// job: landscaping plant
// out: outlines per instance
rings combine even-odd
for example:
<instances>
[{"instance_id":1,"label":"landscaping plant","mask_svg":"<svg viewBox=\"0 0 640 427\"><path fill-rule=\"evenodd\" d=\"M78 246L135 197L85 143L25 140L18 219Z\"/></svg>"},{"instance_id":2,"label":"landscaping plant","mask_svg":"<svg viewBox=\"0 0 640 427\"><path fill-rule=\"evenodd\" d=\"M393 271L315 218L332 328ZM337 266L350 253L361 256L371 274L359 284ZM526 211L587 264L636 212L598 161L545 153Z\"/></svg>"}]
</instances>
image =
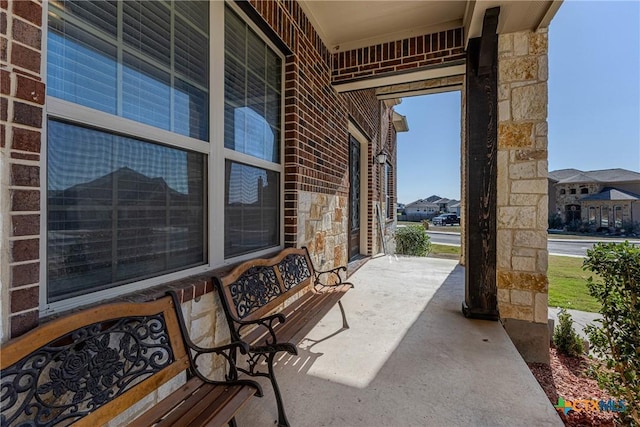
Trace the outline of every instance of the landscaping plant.
<instances>
[{"instance_id":1,"label":"landscaping plant","mask_svg":"<svg viewBox=\"0 0 640 427\"><path fill-rule=\"evenodd\" d=\"M427 234L424 227L420 225L407 225L409 226L398 228L395 233L396 247L396 253L399 254L426 257L431 251L431 245L430 238Z\"/></svg>"},{"instance_id":2,"label":"landscaping plant","mask_svg":"<svg viewBox=\"0 0 640 427\"><path fill-rule=\"evenodd\" d=\"M556 348L559 352L568 356L574 357L582 355L583 351L583 345L582 340L573 327L573 321L570 314L564 309L560 309L558 316L558 325L555 326L553 336L553 342Z\"/></svg>"},{"instance_id":3,"label":"landscaping plant","mask_svg":"<svg viewBox=\"0 0 640 427\"><path fill-rule=\"evenodd\" d=\"M584 262L584 267L599 275L600 281L589 277L588 285L589 293L601 302L602 306L600 312L602 316L601 324L588 326L587 331L593 353L593 365L591 373L597 380L600 387L606 390L614 397L624 402L626 410L621 414L624 421L632 425L640 426L640 248L627 242L621 243L597 243L592 249L587 251L587 257Z\"/></svg>"}]
</instances>

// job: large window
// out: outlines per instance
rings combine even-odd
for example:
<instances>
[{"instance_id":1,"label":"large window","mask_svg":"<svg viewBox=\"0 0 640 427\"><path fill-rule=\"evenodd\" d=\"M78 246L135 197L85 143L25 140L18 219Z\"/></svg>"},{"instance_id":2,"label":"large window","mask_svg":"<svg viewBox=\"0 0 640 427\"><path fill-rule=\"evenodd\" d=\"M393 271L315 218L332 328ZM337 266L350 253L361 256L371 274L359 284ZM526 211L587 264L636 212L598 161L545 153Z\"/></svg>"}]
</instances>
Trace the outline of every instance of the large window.
<instances>
[{"instance_id":1,"label":"large window","mask_svg":"<svg viewBox=\"0 0 640 427\"><path fill-rule=\"evenodd\" d=\"M57 121L51 119L48 124L48 260L49 302L106 288L128 281L161 274L205 262L204 197L204 155L145 142Z\"/></svg>"},{"instance_id":2,"label":"large window","mask_svg":"<svg viewBox=\"0 0 640 427\"><path fill-rule=\"evenodd\" d=\"M282 59L231 5L205 1L65 1L48 2L47 61L47 134L46 273L43 313L178 278L204 271L281 244L281 91Z\"/></svg>"},{"instance_id":3,"label":"large window","mask_svg":"<svg viewBox=\"0 0 640 427\"><path fill-rule=\"evenodd\" d=\"M226 149L225 180L225 244L224 253L227 258L278 245L280 240L280 179L281 79L282 59L236 14L228 8L225 18L225 111L224 116L225 130L224 145Z\"/></svg>"}]
</instances>

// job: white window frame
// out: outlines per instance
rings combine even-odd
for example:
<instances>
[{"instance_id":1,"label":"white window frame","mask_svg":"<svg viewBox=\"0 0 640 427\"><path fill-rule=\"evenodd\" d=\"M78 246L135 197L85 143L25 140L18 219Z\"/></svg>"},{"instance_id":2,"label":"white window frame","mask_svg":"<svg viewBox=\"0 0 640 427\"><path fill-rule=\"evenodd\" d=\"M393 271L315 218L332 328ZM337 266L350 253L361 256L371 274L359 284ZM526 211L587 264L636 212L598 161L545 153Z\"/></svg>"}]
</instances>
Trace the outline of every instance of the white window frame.
<instances>
[{"instance_id":1,"label":"white window frame","mask_svg":"<svg viewBox=\"0 0 640 427\"><path fill-rule=\"evenodd\" d=\"M265 255L284 248L284 120L285 56L246 15L234 2L209 2L209 55L210 59L209 80L209 142L204 141L96 110L51 96L45 98L41 146L41 164L40 173L42 194L40 204L40 285L39 312L41 317L66 310L200 274L206 273L216 268ZM203 265L182 270L50 303L47 299L47 124L48 119L59 119L113 133L117 133L182 149L187 149L207 156L207 187L205 203L207 210L207 248L208 258ZM249 26L281 58L281 98L279 163L273 163L242 153L224 148L224 77L224 45L224 23L225 7L229 7L241 17ZM277 246L226 259L224 257L224 217L225 159L279 173L279 242ZM48 1L43 8L42 53L42 79L47 83L47 68Z\"/></svg>"}]
</instances>

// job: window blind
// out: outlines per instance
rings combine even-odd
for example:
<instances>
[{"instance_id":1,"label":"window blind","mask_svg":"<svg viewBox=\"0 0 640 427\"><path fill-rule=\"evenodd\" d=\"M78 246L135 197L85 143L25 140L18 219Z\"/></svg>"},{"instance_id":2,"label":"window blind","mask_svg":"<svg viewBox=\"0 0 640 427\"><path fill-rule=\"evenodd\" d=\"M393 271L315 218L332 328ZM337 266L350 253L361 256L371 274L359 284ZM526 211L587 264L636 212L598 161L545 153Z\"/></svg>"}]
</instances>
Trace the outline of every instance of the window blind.
<instances>
[{"instance_id":1,"label":"window blind","mask_svg":"<svg viewBox=\"0 0 640 427\"><path fill-rule=\"evenodd\" d=\"M48 120L48 134L47 231L48 297L51 302L205 263L206 259L205 198L205 155L177 149L74 125L55 120Z\"/></svg>"},{"instance_id":2,"label":"window blind","mask_svg":"<svg viewBox=\"0 0 640 427\"><path fill-rule=\"evenodd\" d=\"M48 68L48 95L199 139L208 140L209 64L208 2L115 1L60 1L49 3L49 23L47 56Z\"/></svg>"}]
</instances>

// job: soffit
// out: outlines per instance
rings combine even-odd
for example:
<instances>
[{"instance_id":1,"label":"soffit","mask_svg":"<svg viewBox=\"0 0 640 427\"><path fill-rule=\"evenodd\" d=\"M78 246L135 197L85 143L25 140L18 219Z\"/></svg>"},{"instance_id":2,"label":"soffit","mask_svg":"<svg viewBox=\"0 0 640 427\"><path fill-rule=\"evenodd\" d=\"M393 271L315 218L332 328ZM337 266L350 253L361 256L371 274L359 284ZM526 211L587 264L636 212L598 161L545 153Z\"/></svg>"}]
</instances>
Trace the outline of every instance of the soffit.
<instances>
[{"instance_id":1,"label":"soffit","mask_svg":"<svg viewBox=\"0 0 640 427\"><path fill-rule=\"evenodd\" d=\"M482 21L486 9L497 6L501 7L498 33L505 33L547 27L562 1L529 1L453 0L447 1L432 0L414 1L382 1L360 0L332 1L299 0L301 7L330 51L337 52L398 40L421 34L427 34L464 26L466 37L477 37L481 35Z\"/></svg>"}]
</instances>

